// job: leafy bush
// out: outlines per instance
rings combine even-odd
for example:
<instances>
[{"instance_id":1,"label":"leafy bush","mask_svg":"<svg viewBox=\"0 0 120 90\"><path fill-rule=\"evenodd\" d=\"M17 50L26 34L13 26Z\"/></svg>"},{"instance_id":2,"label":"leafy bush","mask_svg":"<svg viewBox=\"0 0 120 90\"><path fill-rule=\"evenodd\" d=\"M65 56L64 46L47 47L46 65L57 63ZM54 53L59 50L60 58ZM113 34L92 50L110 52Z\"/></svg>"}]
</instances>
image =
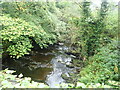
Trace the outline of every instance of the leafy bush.
<instances>
[{"instance_id":1,"label":"leafy bush","mask_svg":"<svg viewBox=\"0 0 120 90\"><path fill-rule=\"evenodd\" d=\"M80 88L78 89L82 88L80 89L85 88L119 88L111 85L119 85L119 82L113 81L109 81L109 85L107 84L101 83L103 84L99 83L89 83L91 84L88 83L86 84L82 82L78 82L77 81L76 86L74 84L68 83L63 83L59 85L58 86L62 88L76 88L76 89Z\"/></svg>"},{"instance_id":2,"label":"leafy bush","mask_svg":"<svg viewBox=\"0 0 120 90\"><path fill-rule=\"evenodd\" d=\"M13 71L14 72L16 71L6 69L1 71L0 72L0 90L2 90L4 88L50 88L48 86L43 83L40 83L32 81L31 78L27 77L23 78L20 78L24 75L20 74L17 78L17 75L12 75Z\"/></svg>"},{"instance_id":3,"label":"leafy bush","mask_svg":"<svg viewBox=\"0 0 120 90\"><path fill-rule=\"evenodd\" d=\"M99 52L92 57L89 58L88 65L84 68L83 69L80 73L81 76L80 81L86 83L105 83L109 80L116 80L118 81L118 58L119 60L118 51L118 43L115 39L114 41L106 46L103 47L99 49Z\"/></svg>"},{"instance_id":4,"label":"leafy bush","mask_svg":"<svg viewBox=\"0 0 120 90\"><path fill-rule=\"evenodd\" d=\"M4 46L7 48L3 51L9 52L10 55L17 58L21 57L26 54L30 54L28 52L33 48L32 44L32 40L33 40L42 48L48 46L48 44L53 44L55 40L55 36L51 34L49 34L42 29L43 28L39 28L35 25L32 25L29 23L21 19L17 18L12 18L7 15L2 15L4 16L0 16L1 21L2 25L2 30L0 31L1 35L1 37L3 40L3 46Z\"/></svg>"}]
</instances>

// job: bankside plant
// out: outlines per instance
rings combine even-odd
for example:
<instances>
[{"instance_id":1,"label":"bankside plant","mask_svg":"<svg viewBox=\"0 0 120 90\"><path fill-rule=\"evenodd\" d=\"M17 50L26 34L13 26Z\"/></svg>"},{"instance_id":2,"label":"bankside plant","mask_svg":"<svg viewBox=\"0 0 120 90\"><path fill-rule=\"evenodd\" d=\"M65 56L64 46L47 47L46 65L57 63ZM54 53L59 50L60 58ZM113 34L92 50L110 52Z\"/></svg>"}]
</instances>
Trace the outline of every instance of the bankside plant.
<instances>
[{"instance_id":1,"label":"bankside plant","mask_svg":"<svg viewBox=\"0 0 120 90\"><path fill-rule=\"evenodd\" d=\"M29 23L21 19L17 18L12 18L8 15L2 15L4 16L0 16L1 21L2 25L2 30L0 31L1 35L1 37L3 41L4 52L8 52L10 56L15 57L13 58L17 58L21 57L26 54L29 54L29 50L30 52L32 47L33 48L32 44L32 40L34 40L41 48L45 47L49 44L54 44L52 43L56 40L55 39L54 35L46 33L42 28L38 28L36 25L32 25Z\"/></svg>"},{"instance_id":2,"label":"bankside plant","mask_svg":"<svg viewBox=\"0 0 120 90\"><path fill-rule=\"evenodd\" d=\"M108 81L111 80L115 81L119 81L119 75L118 68L119 70L118 59L119 59L118 52L118 44L116 40L114 40L113 43L109 43L109 44L101 48L100 48L98 53L91 57L89 57L88 65L84 68L82 70L80 73L81 76L80 81L86 83L107 83L108 85Z\"/></svg>"},{"instance_id":3,"label":"bankside plant","mask_svg":"<svg viewBox=\"0 0 120 90\"><path fill-rule=\"evenodd\" d=\"M24 77L24 79L22 74L21 74L17 76L18 75L11 75L16 71L6 69L1 71L0 72L0 90L3 90L5 88L49 88L49 86L44 84L45 83L40 83L32 81L30 77Z\"/></svg>"}]
</instances>

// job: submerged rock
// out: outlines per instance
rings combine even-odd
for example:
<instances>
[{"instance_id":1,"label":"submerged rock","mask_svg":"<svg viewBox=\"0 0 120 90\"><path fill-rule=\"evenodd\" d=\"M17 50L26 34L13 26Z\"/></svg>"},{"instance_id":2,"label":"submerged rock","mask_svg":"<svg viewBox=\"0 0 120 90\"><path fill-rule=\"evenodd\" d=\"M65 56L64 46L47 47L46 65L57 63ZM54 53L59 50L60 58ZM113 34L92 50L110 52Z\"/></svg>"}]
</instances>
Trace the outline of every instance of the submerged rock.
<instances>
[{"instance_id":1,"label":"submerged rock","mask_svg":"<svg viewBox=\"0 0 120 90\"><path fill-rule=\"evenodd\" d=\"M65 65L70 68L74 68L74 65L72 64L68 64L70 65Z\"/></svg>"},{"instance_id":2,"label":"submerged rock","mask_svg":"<svg viewBox=\"0 0 120 90\"><path fill-rule=\"evenodd\" d=\"M70 79L70 76L67 74L63 74L61 75L63 79L68 80Z\"/></svg>"},{"instance_id":3,"label":"submerged rock","mask_svg":"<svg viewBox=\"0 0 120 90\"><path fill-rule=\"evenodd\" d=\"M73 80L71 77L66 74L62 74L61 77L65 80L66 80L67 83L71 83Z\"/></svg>"}]
</instances>

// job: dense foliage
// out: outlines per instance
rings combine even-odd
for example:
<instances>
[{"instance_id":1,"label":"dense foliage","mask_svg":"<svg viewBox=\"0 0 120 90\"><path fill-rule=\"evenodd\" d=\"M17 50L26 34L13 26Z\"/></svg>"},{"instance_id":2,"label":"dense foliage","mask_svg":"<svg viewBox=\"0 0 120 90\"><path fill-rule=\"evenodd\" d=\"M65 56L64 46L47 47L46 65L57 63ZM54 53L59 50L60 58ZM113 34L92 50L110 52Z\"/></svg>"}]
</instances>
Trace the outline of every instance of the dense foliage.
<instances>
[{"instance_id":1,"label":"dense foliage","mask_svg":"<svg viewBox=\"0 0 120 90\"><path fill-rule=\"evenodd\" d=\"M38 7L40 7L41 4L43 7L42 3L29 3L21 2L19 3L3 3L3 15L1 16L2 30L0 31L2 39L3 39L3 45L5 46L5 50L3 51L9 52L9 56L10 55L17 58L21 57L26 54L29 54L28 50L29 51L33 48L32 43L34 40L40 47L41 48L46 47L50 44L52 44L56 42L56 37L52 32L51 34L54 25L51 25L55 23L53 23L50 16L49 15L50 12L47 10L43 10L46 8L42 7L40 8L42 9L35 8ZM36 7L34 7L35 4ZM16 12L17 10L17 14Z\"/></svg>"},{"instance_id":2,"label":"dense foliage","mask_svg":"<svg viewBox=\"0 0 120 90\"><path fill-rule=\"evenodd\" d=\"M83 60L87 60L86 67L81 70L80 75L79 82L82 82L89 85L92 83L101 83L109 84L109 82L107 81L112 80L119 81L118 68L119 68L118 63L119 58L118 53L119 48L118 45L118 30L117 32L118 28L117 24L118 22L116 15L117 17L117 10L116 12L115 7L114 5L111 9L111 5L106 2L104 2L101 4L101 8L96 12L98 13L90 11L90 7L89 9L90 3L88 2L83 2L82 5L82 11L81 9L82 18L78 20L77 18L77 24L75 20L75 23L76 27L79 27L78 33L78 37L76 37L76 45L79 46L77 51L81 53L81 57L83 57ZM111 12L114 10L115 13L111 16ZM114 86L118 87L118 83Z\"/></svg>"},{"instance_id":3,"label":"dense foliage","mask_svg":"<svg viewBox=\"0 0 120 90\"><path fill-rule=\"evenodd\" d=\"M16 56L18 58L24 55L24 54L28 54L28 50L29 52L30 50L33 46L32 45L32 39L36 41L36 43L38 43L42 49L42 47L45 47L48 45L46 44L52 44L52 42L53 42L55 38L54 35L48 34L41 28L39 28L36 26L32 25L28 23L23 20L16 18L18 19L14 18L11 18L7 16L3 15L5 16L1 16L2 28L2 30L0 32L1 32L1 36L4 41L3 44L8 45L10 46L7 46L7 50L5 51L10 52L10 55Z\"/></svg>"},{"instance_id":4,"label":"dense foliage","mask_svg":"<svg viewBox=\"0 0 120 90\"><path fill-rule=\"evenodd\" d=\"M118 30L117 29L116 23L114 27L113 21L115 21L117 24L117 20L115 20L115 18L112 20L110 20L110 15L108 15L108 9L110 12L111 8L110 10L108 3L107 2L103 2L101 5L101 7L98 11L94 12L90 9L90 2L84 2L82 3L81 4L81 15L80 13L81 17L79 18L73 19L73 24L75 24L78 29L77 32L76 39L74 41L75 44L78 48L78 52L82 53L81 54L81 57L85 58L83 59L88 59L88 57L94 55L96 52L97 54L97 49L107 44L108 43L110 43L112 38L117 36L114 35L117 35L117 31L116 33L113 32ZM113 15L117 15L117 13L116 13ZM115 30L110 30L113 29Z\"/></svg>"},{"instance_id":5,"label":"dense foliage","mask_svg":"<svg viewBox=\"0 0 120 90\"><path fill-rule=\"evenodd\" d=\"M99 52L92 57L89 58L88 65L84 68L83 69L80 73L81 76L80 81L84 82L85 83L93 82L94 83L107 83L108 79L111 80L117 80L117 81L119 80L118 65L118 58L119 60L118 51L118 44L117 46L118 42L117 41L113 41L112 44L107 44L109 45L102 47L103 48L99 49Z\"/></svg>"},{"instance_id":6,"label":"dense foliage","mask_svg":"<svg viewBox=\"0 0 120 90\"><path fill-rule=\"evenodd\" d=\"M101 88L114 87L118 87L118 83L119 77L118 73L119 68L118 61L119 57L118 56L118 49L120 49L117 42L118 38L118 23L117 25L118 21L117 19L118 15L117 6L111 3L106 2L102 2L100 8L94 8L92 11L91 7L91 3L89 2L77 2L79 3L73 2L29 2L2 2L2 15L0 16L2 28L0 31L3 44L4 53L8 53L11 57L15 58L19 58L30 52L33 47L34 49L34 44L38 44L41 49L46 48L50 45L59 42L68 42L70 43L70 47L73 47L70 52L74 55L78 56L79 60L81 60L86 61L85 66L81 71L78 76L79 76L79 78L75 85L71 84L64 84L59 87L80 88L91 88L96 87ZM5 83L9 82L6 79L1 76L0 75L0 79L5 80L5 81L6 82L2 81L3 87L8 87ZM28 79L27 82L28 87L32 84L30 83ZM76 53L78 54L80 55L76 55ZM0 72L3 74L4 70L3 72ZM29 82L30 85L28 85Z\"/></svg>"}]
</instances>

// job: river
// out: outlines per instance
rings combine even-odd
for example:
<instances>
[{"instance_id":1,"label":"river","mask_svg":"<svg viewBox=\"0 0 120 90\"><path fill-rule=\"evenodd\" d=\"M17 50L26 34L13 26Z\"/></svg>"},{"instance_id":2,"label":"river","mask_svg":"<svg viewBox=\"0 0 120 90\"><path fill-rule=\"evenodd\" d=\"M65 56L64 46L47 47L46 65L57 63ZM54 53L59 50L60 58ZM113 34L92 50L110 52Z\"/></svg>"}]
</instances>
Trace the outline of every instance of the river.
<instances>
[{"instance_id":1,"label":"river","mask_svg":"<svg viewBox=\"0 0 120 90\"><path fill-rule=\"evenodd\" d=\"M66 81L67 80L63 79L62 74L66 75L69 79L70 75L68 74L73 73L75 73L76 69L73 67L67 67L72 64L72 60L76 57L75 56L66 54L65 52L67 52L70 48L62 43L59 43L59 45L54 45L46 49L37 49L32 51L30 55L27 55L17 60L8 58L4 59L3 60L3 67L4 69L7 68L11 70L11 69L16 71L16 73L13 73L19 75L21 73L22 73L24 77L31 77L32 79L33 80L39 82L43 82L50 86L51 88L55 88L59 87L57 85L62 83L66 83Z\"/></svg>"}]
</instances>

